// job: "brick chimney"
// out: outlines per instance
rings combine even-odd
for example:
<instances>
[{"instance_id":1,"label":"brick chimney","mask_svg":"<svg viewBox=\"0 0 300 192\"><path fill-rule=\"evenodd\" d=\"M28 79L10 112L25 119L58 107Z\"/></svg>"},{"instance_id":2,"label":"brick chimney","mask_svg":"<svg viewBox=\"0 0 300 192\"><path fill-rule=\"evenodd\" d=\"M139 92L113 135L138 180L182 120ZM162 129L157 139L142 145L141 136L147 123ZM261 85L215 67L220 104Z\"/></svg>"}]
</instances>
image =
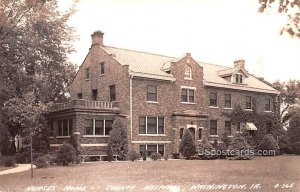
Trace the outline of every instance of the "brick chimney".
<instances>
[{"instance_id":1,"label":"brick chimney","mask_svg":"<svg viewBox=\"0 0 300 192\"><path fill-rule=\"evenodd\" d=\"M245 60L241 59L237 59L239 60L235 60L234 63L234 68L240 68L245 69Z\"/></svg>"},{"instance_id":2,"label":"brick chimney","mask_svg":"<svg viewBox=\"0 0 300 192\"><path fill-rule=\"evenodd\" d=\"M91 35L92 39L92 46L97 45L103 46L103 37L104 33L99 30L96 31Z\"/></svg>"}]
</instances>

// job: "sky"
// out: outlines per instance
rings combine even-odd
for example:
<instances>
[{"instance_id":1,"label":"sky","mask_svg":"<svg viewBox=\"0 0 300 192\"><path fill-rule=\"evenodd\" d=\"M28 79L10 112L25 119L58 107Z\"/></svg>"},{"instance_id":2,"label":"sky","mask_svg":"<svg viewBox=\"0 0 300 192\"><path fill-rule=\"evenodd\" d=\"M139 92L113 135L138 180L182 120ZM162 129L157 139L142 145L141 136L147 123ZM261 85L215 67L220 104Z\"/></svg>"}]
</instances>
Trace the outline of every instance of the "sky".
<instances>
[{"instance_id":1,"label":"sky","mask_svg":"<svg viewBox=\"0 0 300 192\"><path fill-rule=\"evenodd\" d=\"M98 29L104 32L104 45L165 55L179 58L190 52L192 56L197 61L227 66L233 66L233 61L239 59L246 59L246 69L257 76L263 77L270 82L277 80L284 81L291 79L300 79L300 40L284 35L280 35L280 30L286 22L286 16L278 13L272 9L262 14L256 13L259 5L257 0L165 0L81 0L78 4L76 14L69 20L69 25L74 27L79 38L74 43L75 52L70 55L69 59L77 65L81 65L91 46L91 34ZM70 7L72 0L59 0L59 6L62 11Z\"/></svg>"}]
</instances>

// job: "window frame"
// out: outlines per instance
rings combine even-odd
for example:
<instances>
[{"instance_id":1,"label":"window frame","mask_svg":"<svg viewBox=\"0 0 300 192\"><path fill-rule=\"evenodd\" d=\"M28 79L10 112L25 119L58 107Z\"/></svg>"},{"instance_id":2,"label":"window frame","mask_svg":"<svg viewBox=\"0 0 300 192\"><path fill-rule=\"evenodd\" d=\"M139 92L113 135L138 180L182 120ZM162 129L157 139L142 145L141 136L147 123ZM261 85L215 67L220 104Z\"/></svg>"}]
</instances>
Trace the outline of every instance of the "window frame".
<instances>
[{"instance_id":1,"label":"window frame","mask_svg":"<svg viewBox=\"0 0 300 192\"><path fill-rule=\"evenodd\" d=\"M244 84L245 79L243 74L241 73L235 73L234 75L233 73L233 78L232 82L238 84Z\"/></svg>"},{"instance_id":2,"label":"window frame","mask_svg":"<svg viewBox=\"0 0 300 192\"><path fill-rule=\"evenodd\" d=\"M105 63L103 62L102 61L99 65L99 72L100 76L103 76L105 73Z\"/></svg>"},{"instance_id":3,"label":"window frame","mask_svg":"<svg viewBox=\"0 0 300 192\"><path fill-rule=\"evenodd\" d=\"M165 154L165 148L166 150L165 144L154 144L150 143L152 144L140 144L139 147L140 154L142 157L142 153L145 151L141 151L141 147L142 145L144 149L145 147L146 157L150 157L151 153L148 153L151 151L148 151L148 146L156 146L156 153L159 153L159 147L159 146L163 146L163 154L160 153L162 156L166 155ZM152 152L154 152L153 150Z\"/></svg>"},{"instance_id":4,"label":"window frame","mask_svg":"<svg viewBox=\"0 0 300 192\"><path fill-rule=\"evenodd\" d=\"M213 119L210 120L209 129L209 135L212 136L218 136L218 120L214 119ZM213 129L216 129L216 134L212 134L211 131L212 127L211 124L212 126L212 121L215 121L216 123L216 128Z\"/></svg>"},{"instance_id":5,"label":"window frame","mask_svg":"<svg viewBox=\"0 0 300 192\"><path fill-rule=\"evenodd\" d=\"M89 67L88 67L86 68L85 69L85 79L88 80L90 79L90 74Z\"/></svg>"},{"instance_id":6,"label":"window frame","mask_svg":"<svg viewBox=\"0 0 300 192\"><path fill-rule=\"evenodd\" d=\"M77 99L83 99L83 93L78 93L77 95Z\"/></svg>"},{"instance_id":7,"label":"window frame","mask_svg":"<svg viewBox=\"0 0 300 192\"><path fill-rule=\"evenodd\" d=\"M158 102L158 86L154 85L147 85L147 94L146 98L147 96L146 101L149 102ZM155 93L150 93L149 90L150 87L155 87ZM151 100L150 98L152 97L149 97L149 94L155 95L155 100Z\"/></svg>"},{"instance_id":8,"label":"window frame","mask_svg":"<svg viewBox=\"0 0 300 192\"><path fill-rule=\"evenodd\" d=\"M253 100L252 96L246 96L246 105L245 109L248 110L253 110ZM250 106L249 108L247 104L249 104L248 100L247 102L247 98L250 98Z\"/></svg>"},{"instance_id":9,"label":"window frame","mask_svg":"<svg viewBox=\"0 0 300 192\"><path fill-rule=\"evenodd\" d=\"M225 132L229 135L227 136L232 136L232 121L230 120L225 120L224 127ZM227 127L228 123L230 123L229 126L230 124L230 130L227 130L229 128ZM228 131L229 131L230 134L228 134ZM227 125L226 124L227 122Z\"/></svg>"},{"instance_id":10,"label":"window frame","mask_svg":"<svg viewBox=\"0 0 300 192\"><path fill-rule=\"evenodd\" d=\"M196 88L194 87L186 87L182 86L181 89L180 99L181 103L186 104L196 104ZM186 91L186 101L183 101L183 91ZM191 90L193 93L193 102L189 101L191 100L190 97L191 97L190 94Z\"/></svg>"},{"instance_id":11,"label":"window frame","mask_svg":"<svg viewBox=\"0 0 300 192\"><path fill-rule=\"evenodd\" d=\"M116 101L116 85L110 85L109 88L109 96L110 102Z\"/></svg>"},{"instance_id":12,"label":"window frame","mask_svg":"<svg viewBox=\"0 0 300 192\"><path fill-rule=\"evenodd\" d=\"M270 112L271 110L271 99L269 98L265 98L264 101L264 105L265 103L264 107L264 111ZM268 103L267 101L268 99ZM268 105L268 109L267 107Z\"/></svg>"},{"instance_id":13,"label":"window frame","mask_svg":"<svg viewBox=\"0 0 300 192\"><path fill-rule=\"evenodd\" d=\"M192 80L192 67L189 65L187 65L185 66L184 79L188 80Z\"/></svg>"},{"instance_id":14,"label":"window frame","mask_svg":"<svg viewBox=\"0 0 300 192\"><path fill-rule=\"evenodd\" d=\"M110 135L109 134L112 129L112 126L111 129L108 134L106 134L107 132L107 128L106 126L107 122L105 121L112 121L111 125L113 125L114 121L111 119L98 119L92 118L94 119L84 119L87 120L91 120L93 121L92 134L86 134L86 126L84 126L84 132L83 137L110 137ZM96 134L96 121L103 121L103 134Z\"/></svg>"},{"instance_id":15,"label":"window frame","mask_svg":"<svg viewBox=\"0 0 300 192\"><path fill-rule=\"evenodd\" d=\"M71 132L73 127L73 124L72 119L60 119L62 120L58 120L57 123L58 127L57 125L57 134L56 138L67 138L71 136ZM64 121L65 123L67 120L67 135L64 134L64 129L65 129L64 125ZM60 134L60 130L61 128L61 132Z\"/></svg>"},{"instance_id":16,"label":"window frame","mask_svg":"<svg viewBox=\"0 0 300 192\"><path fill-rule=\"evenodd\" d=\"M210 100L209 105L211 107L218 107L218 96L217 92L210 92L210 98L209 96ZM212 94L215 94L216 97L214 98L216 99L212 99ZM213 103L212 105L212 101L214 101L215 100L215 106Z\"/></svg>"},{"instance_id":17,"label":"window frame","mask_svg":"<svg viewBox=\"0 0 300 192\"><path fill-rule=\"evenodd\" d=\"M157 116L139 116L139 135L165 135L165 117ZM148 118L156 118L156 133L147 133L149 132L148 129ZM159 119L163 119L163 130L161 134L159 130L160 128L159 123ZM145 126L145 132L141 133L141 126ZM145 119L142 121L145 122L145 125L141 125L141 119Z\"/></svg>"},{"instance_id":18,"label":"window frame","mask_svg":"<svg viewBox=\"0 0 300 192\"><path fill-rule=\"evenodd\" d=\"M231 94L229 93L225 93L224 96L224 108L231 109L232 107L232 101ZM228 96L229 94L230 100L226 100L226 94ZM228 108L227 103L230 102L230 106Z\"/></svg>"}]
</instances>

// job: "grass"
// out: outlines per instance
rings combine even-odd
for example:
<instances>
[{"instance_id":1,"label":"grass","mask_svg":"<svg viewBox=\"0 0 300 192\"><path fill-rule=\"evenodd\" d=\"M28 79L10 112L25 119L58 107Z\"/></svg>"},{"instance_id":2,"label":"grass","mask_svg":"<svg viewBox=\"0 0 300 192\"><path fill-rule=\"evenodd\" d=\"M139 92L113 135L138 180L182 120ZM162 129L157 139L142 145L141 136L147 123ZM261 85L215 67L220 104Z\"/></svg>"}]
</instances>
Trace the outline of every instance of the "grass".
<instances>
[{"instance_id":1,"label":"grass","mask_svg":"<svg viewBox=\"0 0 300 192\"><path fill-rule=\"evenodd\" d=\"M143 191L146 186L151 185L161 186L172 185L176 185L188 192L193 185L204 184L246 184L246 191L259 191L248 189L253 184L261 184L261 191L267 192L270 191L300 191L300 168L299 164L300 156L278 156L274 157L257 157L252 160L246 161L214 160L179 160L135 162L104 162L88 163L63 167L52 167L45 169L34 169L34 178L30 180L30 171L25 172L0 176L0 191L24 191L27 187L34 186L46 186L55 185L57 191L63 191L65 186L77 186L86 187L86 191L109 191L111 186L136 186L133 191ZM289 189L273 189L278 184L290 184L295 183L293 187ZM206 190L197 190L201 192ZM162 191L162 187L160 190L153 191Z\"/></svg>"}]
</instances>

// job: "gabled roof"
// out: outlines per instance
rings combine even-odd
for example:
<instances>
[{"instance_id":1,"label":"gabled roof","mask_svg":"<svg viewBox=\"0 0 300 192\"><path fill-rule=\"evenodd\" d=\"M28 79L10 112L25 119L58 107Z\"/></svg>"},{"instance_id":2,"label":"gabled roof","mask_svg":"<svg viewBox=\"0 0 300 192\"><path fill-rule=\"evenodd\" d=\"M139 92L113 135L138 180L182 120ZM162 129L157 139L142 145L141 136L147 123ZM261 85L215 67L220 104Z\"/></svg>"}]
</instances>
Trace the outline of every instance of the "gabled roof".
<instances>
[{"instance_id":1,"label":"gabled roof","mask_svg":"<svg viewBox=\"0 0 300 192\"><path fill-rule=\"evenodd\" d=\"M111 55L122 65L129 65L130 74L134 76L157 79L170 80L174 81L176 79L173 75L166 72L170 69L171 63L179 60L179 58L172 57L136 51L125 49L106 46L103 46L102 49L106 52ZM264 92L269 93L278 94L279 92L270 86L264 83L253 76L247 73L248 76L246 84L234 84L230 82L219 76L219 72L224 73L232 72L236 72L236 70L242 70L239 68L229 68L229 67L206 63L202 62L198 62L199 65L203 67L204 79L204 85L209 86L226 88L233 89L252 91L257 92Z\"/></svg>"},{"instance_id":2,"label":"gabled roof","mask_svg":"<svg viewBox=\"0 0 300 192\"><path fill-rule=\"evenodd\" d=\"M225 77L230 76L240 71L245 74L246 77L249 77L248 73L243 69L241 68L229 68L231 69L227 69L218 71L218 75L221 77Z\"/></svg>"}]
</instances>

